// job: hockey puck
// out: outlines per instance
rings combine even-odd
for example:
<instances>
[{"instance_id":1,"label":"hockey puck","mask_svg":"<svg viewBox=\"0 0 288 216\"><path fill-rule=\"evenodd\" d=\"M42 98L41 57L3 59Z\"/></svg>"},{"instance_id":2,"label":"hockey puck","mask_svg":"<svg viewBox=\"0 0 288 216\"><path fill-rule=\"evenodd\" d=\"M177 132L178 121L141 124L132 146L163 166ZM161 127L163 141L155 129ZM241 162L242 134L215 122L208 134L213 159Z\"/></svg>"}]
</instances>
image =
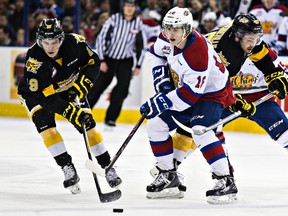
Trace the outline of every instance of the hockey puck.
<instances>
[{"instance_id":1,"label":"hockey puck","mask_svg":"<svg viewBox=\"0 0 288 216\"><path fill-rule=\"evenodd\" d=\"M116 208L112 210L114 211L112 212L117 213L121 213L125 210L117 208Z\"/></svg>"}]
</instances>

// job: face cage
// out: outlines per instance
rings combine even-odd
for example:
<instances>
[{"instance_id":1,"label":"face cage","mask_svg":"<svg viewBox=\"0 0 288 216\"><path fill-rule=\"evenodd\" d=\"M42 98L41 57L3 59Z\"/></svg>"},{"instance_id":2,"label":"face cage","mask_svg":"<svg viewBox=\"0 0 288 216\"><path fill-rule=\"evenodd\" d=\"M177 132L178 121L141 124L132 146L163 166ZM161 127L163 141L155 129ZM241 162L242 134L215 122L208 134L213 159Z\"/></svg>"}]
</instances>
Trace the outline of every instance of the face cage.
<instances>
[{"instance_id":1,"label":"face cage","mask_svg":"<svg viewBox=\"0 0 288 216\"><path fill-rule=\"evenodd\" d=\"M60 47L62 45L64 38L64 33L61 33L61 34L53 38L45 38L41 36L40 36L36 39L36 43L37 43L39 47L43 48L42 44L42 40L47 39L59 39L60 43Z\"/></svg>"},{"instance_id":2,"label":"face cage","mask_svg":"<svg viewBox=\"0 0 288 216\"><path fill-rule=\"evenodd\" d=\"M235 37L239 39L239 40L243 40L241 39L245 36L243 35L249 34L253 34L258 36L259 38L256 43L256 45L259 45L262 41L261 37L263 36L263 33L255 33L251 31L240 30L236 30L238 31L235 31Z\"/></svg>"},{"instance_id":3,"label":"face cage","mask_svg":"<svg viewBox=\"0 0 288 216\"><path fill-rule=\"evenodd\" d=\"M184 39L190 34L191 30L191 25L189 24L183 24L178 26L178 25L167 24L163 24L162 27L162 32L167 39L165 32L165 29L174 28L174 29L177 28L182 28L183 30L183 36L182 38Z\"/></svg>"}]
</instances>

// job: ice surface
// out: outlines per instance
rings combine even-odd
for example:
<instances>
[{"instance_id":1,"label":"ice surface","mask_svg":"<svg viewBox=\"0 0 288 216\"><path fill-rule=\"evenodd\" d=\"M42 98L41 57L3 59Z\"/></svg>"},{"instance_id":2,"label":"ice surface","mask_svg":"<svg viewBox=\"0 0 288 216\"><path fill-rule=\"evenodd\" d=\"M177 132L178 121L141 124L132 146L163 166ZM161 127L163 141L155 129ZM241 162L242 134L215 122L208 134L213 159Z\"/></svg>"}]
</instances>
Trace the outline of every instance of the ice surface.
<instances>
[{"instance_id":1,"label":"ice surface","mask_svg":"<svg viewBox=\"0 0 288 216\"><path fill-rule=\"evenodd\" d=\"M184 199L170 200L165 199L159 200L150 200L145 197L145 187L153 181L148 172L155 162L146 136L145 125L141 126L116 163L118 173L123 180L121 188L122 196L118 201L103 204L99 201L92 175L84 166L87 156L83 139L70 123L63 121L58 121L57 126L64 139L68 151L72 156L80 178L81 194L73 195L62 186L63 174L50 155L31 121L27 119L7 118L1 117L0 122L0 216L32 216L36 215L45 216L55 215L64 216L106 216L118 214L124 215L143 216L177 215L212 216L286 216L288 211L288 152L282 148L267 135L260 135L240 133L226 133L226 139L231 161L235 169L236 183L239 190L237 202L227 205L211 205L206 202L205 192L214 186L209 167L198 150L188 157L180 167L179 171L185 175L185 183L188 188ZM103 124L99 123L98 127L102 132L111 156L113 157L135 125L118 125L113 132L103 131ZM113 191L103 178L99 177L100 182L103 192ZM124 208L124 213L113 213L113 208Z\"/></svg>"}]
</instances>

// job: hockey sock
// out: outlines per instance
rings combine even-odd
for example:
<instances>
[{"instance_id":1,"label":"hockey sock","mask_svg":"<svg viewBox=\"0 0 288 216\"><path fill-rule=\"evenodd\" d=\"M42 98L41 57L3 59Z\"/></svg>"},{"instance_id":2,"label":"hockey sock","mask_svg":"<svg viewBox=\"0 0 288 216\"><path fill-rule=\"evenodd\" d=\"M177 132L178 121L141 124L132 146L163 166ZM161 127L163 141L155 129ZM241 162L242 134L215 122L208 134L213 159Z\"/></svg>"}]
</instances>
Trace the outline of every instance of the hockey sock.
<instances>
[{"instance_id":1,"label":"hockey sock","mask_svg":"<svg viewBox=\"0 0 288 216\"><path fill-rule=\"evenodd\" d=\"M96 156L97 161L98 163L101 167L102 168L104 169L107 165L108 166L111 160L110 161L110 156L107 150L106 152L98 156Z\"/></svg>"},{"instance_id":2,"label":"hockey sock","mask_svg":"<svg viewBox=\"0 0 288 216\"><path fill-rule=\"evenodd\" d=\"M72 162L72 157L66 152L63 153L59 155L54 157L55 160L58 165L62 167L68 164L71 164Z\"/></svg>"}]
</instances>

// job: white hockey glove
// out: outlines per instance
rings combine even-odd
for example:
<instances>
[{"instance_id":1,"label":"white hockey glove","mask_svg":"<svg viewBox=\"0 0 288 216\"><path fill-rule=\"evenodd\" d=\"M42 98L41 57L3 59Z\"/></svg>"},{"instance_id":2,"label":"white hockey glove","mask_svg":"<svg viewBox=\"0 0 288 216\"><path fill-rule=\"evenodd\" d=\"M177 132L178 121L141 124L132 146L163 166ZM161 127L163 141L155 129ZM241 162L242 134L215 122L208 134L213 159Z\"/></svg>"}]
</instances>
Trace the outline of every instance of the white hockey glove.
<instances>
[{"instance_id":1,"label":"white hockey glove","mask_svg":"<svg viewBox=\"0 0 288 216\"><path fill-rule=\"evenodd\" d=\"M157 66L152 69L153 79L154 88L156 93L158 93L162 92L165 94L166 94L173 90L174 88L173 84L171 83L169 74L169 70L167 66L161 65L163 66Z\"/></svg>"},{"instance_id":2,"label":"white hockey glove","mask_svg":"<svg viewBox=\"0 0 288 216\"><path fill-rule=\"evenodd\" d=\"M140 113L142 114L146 113L147 110L149 110L149 112L146 117L148 119L154 118L156 116L160 114L164 111L172 107L173 104L171 100L163 93L158 93L143 104L140 108Z\"/></svg>"}]
</instances>

